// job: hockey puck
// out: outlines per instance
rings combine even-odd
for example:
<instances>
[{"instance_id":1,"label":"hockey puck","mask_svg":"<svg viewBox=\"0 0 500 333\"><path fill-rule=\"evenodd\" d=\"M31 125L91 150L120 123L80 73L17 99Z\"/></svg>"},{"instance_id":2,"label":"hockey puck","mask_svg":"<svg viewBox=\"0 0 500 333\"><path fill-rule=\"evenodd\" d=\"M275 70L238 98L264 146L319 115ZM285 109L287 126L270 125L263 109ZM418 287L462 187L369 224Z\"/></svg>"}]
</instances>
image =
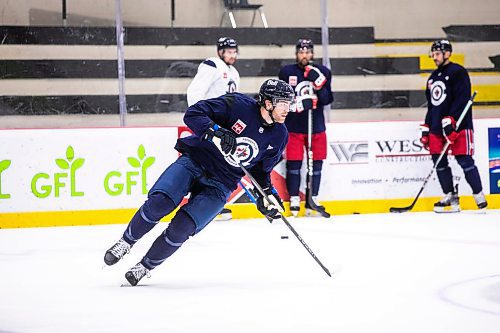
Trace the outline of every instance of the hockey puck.
<instances>
[{"instance_id":1,"label":"hockey puck","mask_svg":"<svg viewBox=\"0 0 500 333\"><path fill-rule=\"evenodd\" d=\"M281 239L288 239L288 236L281 236Z\"/></svg>"}]
</instances>

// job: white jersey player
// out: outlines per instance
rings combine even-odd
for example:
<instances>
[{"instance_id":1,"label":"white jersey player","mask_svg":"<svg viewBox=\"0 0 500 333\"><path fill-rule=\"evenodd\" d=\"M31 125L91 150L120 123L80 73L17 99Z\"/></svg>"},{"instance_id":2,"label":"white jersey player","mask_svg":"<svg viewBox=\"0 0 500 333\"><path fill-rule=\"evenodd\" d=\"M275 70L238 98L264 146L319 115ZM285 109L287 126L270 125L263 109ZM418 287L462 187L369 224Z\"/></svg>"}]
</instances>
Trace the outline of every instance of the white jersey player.
<instances>
[{"instance_id":1,"label":"white jersey player","mask_svg":"<svg viewBox=\"0 0 500 333\"><path fill-rule=\"evenodd\" d=\"M187 97L188 107L201 100L218 97L227 93L238 92L240 81L240 77L237 69L233 66L236 61L238 50L237 42L233 39L228 37L221 37L217 42L217 49L218 57L212 57L208 58L199 65L197 73L187 89Z\"/></svg>"}]
</instances>

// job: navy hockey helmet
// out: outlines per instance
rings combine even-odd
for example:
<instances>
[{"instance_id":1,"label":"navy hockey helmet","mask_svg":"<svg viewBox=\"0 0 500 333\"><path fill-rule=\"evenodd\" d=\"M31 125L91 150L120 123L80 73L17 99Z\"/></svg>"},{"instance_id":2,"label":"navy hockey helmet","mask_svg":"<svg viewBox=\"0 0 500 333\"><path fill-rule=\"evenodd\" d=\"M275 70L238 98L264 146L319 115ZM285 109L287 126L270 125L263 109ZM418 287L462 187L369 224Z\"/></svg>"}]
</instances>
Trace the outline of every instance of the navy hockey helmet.
<instances>
[{"instance_id":1,"label":"navy hockey helmet","mask_svg":"<svg viewBox=\"0 0 500 333\"><path fill-rule=\"evenodd\" d=\"M261 85L258 96L258 102L260 106L265 106L265 100L270 100L275 106L279 101L283 101L293 103L295 95L293 88L289 84L282 80L274 79L268 79Z\"/></svg>"},{"instance_id":2,"label":"navy hockey helmet","mask_svg":"<svg viewBox=\"0 0 500 333\"><path fill-rule=\"evenodd\" d=\"M300 39L297 41L296 48L296 52L300 51L301 50L310 50L312 53L314 50L314 45L311 39Z\"/></svg>"},{"instance_id":3,"label":"navy hockey helmet","mask_svg":"<svg viewBox=\"0 0 500 333\"><path fill-rule=\"evenodd\" d=\"M445 39L441 40L438 40L434 41L431 47L431 52L436 51L440 51L444 52L447 51L452 52L452 46L449 40L443 40Z\"/></svg>"},{"instance_id":4,"label":"navy hockey helmet","mask_svg":"<svg viewBox=\"0 0 500 333\"><path fill-rule=\"evenodd\" d=\"M236 41L232 38L228 37L222 37L218 39L217 44L217 49L218 51L223 50L229 48L234 48L238 49L238 45Z\"/></svg>"}]
</instances>

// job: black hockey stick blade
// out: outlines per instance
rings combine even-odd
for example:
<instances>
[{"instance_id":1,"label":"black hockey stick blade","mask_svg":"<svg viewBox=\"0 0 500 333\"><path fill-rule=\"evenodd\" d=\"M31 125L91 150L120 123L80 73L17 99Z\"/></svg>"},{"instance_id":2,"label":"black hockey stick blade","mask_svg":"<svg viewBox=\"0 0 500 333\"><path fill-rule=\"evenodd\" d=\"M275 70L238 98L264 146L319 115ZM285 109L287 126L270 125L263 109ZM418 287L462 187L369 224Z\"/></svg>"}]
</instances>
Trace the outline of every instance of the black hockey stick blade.
<instances>
[{"instance_id":1,"label":"black hockey stick blade","mask_svg":"<svg viewBox=\"0 0 500 333\"><path fill-rule=\"evenodd\" d=\"M389 211L392 213L402 213L410 211L413 207L414 206L412 203L412 205L405 207L390 207Z\"/></svg>"},{"instance_id":2,"label":"black hockey stick blade","mask_svg":"<svg viewBox=\"0 0 500 333\"><path fill-rule=\"evenodd\" d=\"M331 217L331 214L330 214L326 211L324 207L321 207L317 205L316 204L312 199L309 189L306 189L306 201L305 205L306 209L310 209L315 211L319 213L322 217L329 218Z\"/></svg>"}]
</instances>

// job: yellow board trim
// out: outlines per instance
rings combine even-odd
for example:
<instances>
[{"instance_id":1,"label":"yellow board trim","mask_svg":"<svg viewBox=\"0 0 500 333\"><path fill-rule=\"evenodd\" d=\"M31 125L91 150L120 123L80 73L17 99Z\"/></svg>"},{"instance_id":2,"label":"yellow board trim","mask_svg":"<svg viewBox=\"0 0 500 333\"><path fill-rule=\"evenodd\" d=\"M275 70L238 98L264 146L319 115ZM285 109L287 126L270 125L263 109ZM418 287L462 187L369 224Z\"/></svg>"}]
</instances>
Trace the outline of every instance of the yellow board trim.
<instances>
[{"instance_id":1,"label":"yellow board trim","mask_svg":"<svg viewBox=\"0 0 500 333\"><path fill-rule=\"evenodd\" d=\"M136 210L137 209L117 209L115 210L96 210L57 212L34 212L4 213L0 214L0 229L7 228L49 227L60 226L75 226L92 225L115 224L124 224L129 222ZM375 213L388 213L390 207L403 207L407 206L412 202L413 198L407 198L405 199L377 200L358 200L332 201L322 202L326 209L334 215L362 214ZM263 216L258 211L253 203L247 204L230 204L226 206L232 210L233 219L258 218ZM438 197L420 198L411 212L433 211L433 204L439 199ZM464 196L460 198L461 208L467 210L477 209L472 196ZM490 209L500 209L500 195L494 195L487 195L488 204ZM170 221L175 212L167 216L161 221ZM303 202L299 216L304 216L304 208ZM287 204L286 216L290 215Z\"/></svg>"}]
</instances>

